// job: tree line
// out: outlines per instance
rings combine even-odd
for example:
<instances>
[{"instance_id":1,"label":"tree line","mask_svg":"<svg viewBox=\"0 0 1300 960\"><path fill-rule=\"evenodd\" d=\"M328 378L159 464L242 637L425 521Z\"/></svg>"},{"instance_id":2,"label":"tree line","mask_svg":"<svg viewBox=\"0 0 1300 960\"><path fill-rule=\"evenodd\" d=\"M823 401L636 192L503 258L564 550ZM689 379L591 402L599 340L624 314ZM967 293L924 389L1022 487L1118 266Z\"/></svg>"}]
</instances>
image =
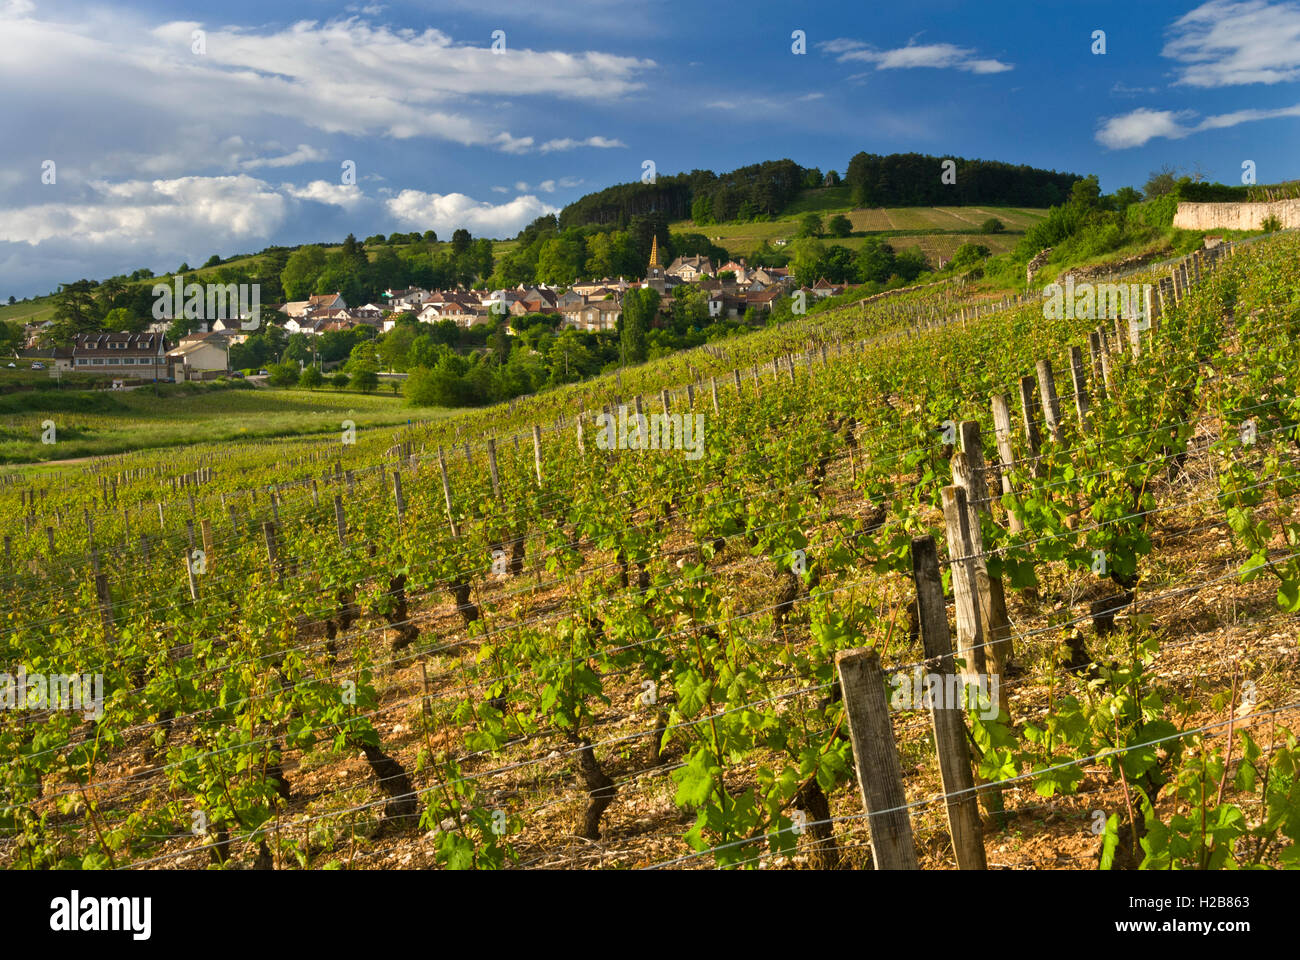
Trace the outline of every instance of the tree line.
<instances>
[{"instance_id":1,"label":"tree line","mask_svg":"<svg viewBox=\"0 0 1300 960\"><path fill-rule=\"evenodd\" d=\"M860 152L850 160L845 177L855 206L948 206L978 204L1048 207L1065 202L1075 181L1081 179L1078 175L1000 162L952 157L938 157L914 153L881 155ZM952 161L951 174L945 178L944 161Z\"/></svg>"}]
</instances>

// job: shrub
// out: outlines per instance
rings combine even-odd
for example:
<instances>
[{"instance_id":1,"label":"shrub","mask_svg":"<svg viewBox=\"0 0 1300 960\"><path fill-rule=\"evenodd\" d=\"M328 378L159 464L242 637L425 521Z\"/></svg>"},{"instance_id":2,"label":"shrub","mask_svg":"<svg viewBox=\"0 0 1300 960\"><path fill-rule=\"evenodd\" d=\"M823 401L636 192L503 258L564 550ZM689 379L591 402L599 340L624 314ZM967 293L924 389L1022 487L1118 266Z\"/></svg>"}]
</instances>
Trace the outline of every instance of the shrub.
<instances>
[{"instance_id":1,"label":"shrub","mask_svg":"<svg viewBox=\"0 0 1300 960\"><path fill-rule=\"evenodd\" d=\"M376 370L367 365L357 366L351 375L351 383L356 387L364 392L370 392L378 387L378 376Z\"/></svg>"},{"instance_id":2,"label":"shrub","mask_svg":"<svg viewBox=\"0 0 1300 960\"><path fill-rule=\"evenodd\" d=\"M313 390L318 388L323 384L324 380L322 373L314 367L306 367L302 371L298 379L298 386Z\"/></svg>"},{"instance_id":3,"label":"shrub","mask_svg":"<svg viewBox=\"0 0 1300 960\"><path fill-rule=\"evenodd\" d=\"M821 217L815 213L807 213L801 219L800 224L796 236L801 238L812 237L818 237L822 235L824 229Z\"/></svg>"},{"instance_id":4,"label":"shrub","mask_svg":"<svg viewBox=\"0 0 1300 960\"><path fill-rule=\"evenodd\" d=\"M851 223L847 217L841 214L837 214L828 221L826 227L832 237L841 238L849 237L852 232L852 227Z\"/></svg>"},{"instance_id":5,"label":"shrub","mask_svg":"<svg viewBox=\"0 0 1300 960\"><path fill-rule=\"evenodd\" d=\"M1006 228L1002 221L996 218L987 218L981 225L980 232L986 234L994 234L1004 232Z\"/></svg>"},{"instance_id":6,"label":"shrub","mask_svg":"<svg viewBox=\"0 0 1300 960\"><path fill-rule=\"evenodd\" d=\"M955 252L950 264L955 269L960 269L976 263L986 258L991 254L989 248L979 244L966 243L959 246Z\"/></svg>"},{"instance_id":7,"label":"shrub","mask_svg":"<svg viewBox=\"0 0 1300 960\"><path fill-rule=\"evenodd\" d=\"M270 385L280 387L291 387L298 383L299 375L299 369L294 363L278 363L268 366L268 380Z\"/></svg>"},{"instance_id":8,"label":"shrub","mask_svg":"<svg viewBox=\"0 0 1300 960\"><path fill-rule=\"evenodd\" d=\"M1270 215L1262 221L1261 228L1265 233L1271 233L1279 231L1283 229L1280 219L1275 215Z\"/></svg>"},{"instance_id":9,"label":"shrub","mask_svg":"<svg viewBox=\"0 0 1300 960\"><path fill-rule=\"evenodd\" d=\"M333 374L329 379L331 384L337 389L344 389L349 385L350 379L346 372L340 371Z\"/></svg>"}]
</instances>

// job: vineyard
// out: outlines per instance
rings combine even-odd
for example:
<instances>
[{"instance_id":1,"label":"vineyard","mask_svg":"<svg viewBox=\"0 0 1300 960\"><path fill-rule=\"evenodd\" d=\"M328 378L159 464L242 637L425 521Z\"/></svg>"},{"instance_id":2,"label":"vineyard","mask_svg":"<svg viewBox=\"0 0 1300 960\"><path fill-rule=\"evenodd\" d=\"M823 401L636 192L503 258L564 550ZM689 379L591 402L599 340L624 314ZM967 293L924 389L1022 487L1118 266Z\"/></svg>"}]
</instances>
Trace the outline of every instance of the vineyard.
<instances>
[{"instance_id":1,"label":"vineyard","mask_svg":"<svg viewBox=\"0 0 1300 960\"><path fill-rule=\"evenodd\" d=\"M1147 285L1142 320L1048 315L1039 296L978 301L947 283L876 298L500 407L399 426L338 421L335 433L269 441L225 439L0 476L3 709L0 713L0 864L10 869L339 868L1294 868L1300 865L1298 612L1300 608L1300 271L1300 236L1283 234L1138 269L1123 282ZM102 694L68 710L51 705L58 677L100 678ZM22 443L39 442L42 416L32 417Z\"/></svg>"}]
</instances>

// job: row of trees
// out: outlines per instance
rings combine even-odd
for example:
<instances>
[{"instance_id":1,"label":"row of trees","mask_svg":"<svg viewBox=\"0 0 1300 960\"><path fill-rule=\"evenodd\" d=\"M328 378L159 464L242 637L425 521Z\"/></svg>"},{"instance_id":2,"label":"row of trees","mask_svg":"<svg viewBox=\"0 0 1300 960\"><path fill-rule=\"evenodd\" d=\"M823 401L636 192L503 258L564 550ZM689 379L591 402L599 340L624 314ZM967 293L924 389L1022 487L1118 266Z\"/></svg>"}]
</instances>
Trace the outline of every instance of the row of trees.
<instances>
[{"instance_id":1,"label":"row of trees","mask_svg":"<svg viewBox=\"0 0 1300 960\"><path fill-rule=\"evenodd\" d=\"M711 243L704 235L696 233L670 233L663 217L633 217L627 229L605 230L591 226L561 228L556 216L550 215L539 218L522 231L513 250L501 257L487 283L493 289L531 283L542 283L565 286L582 279L613 277L638 278L644 276L653 241L657 238L660 262L665 265L676 256L704 255L719 263L729 257L726 250Z\"/></svg>"},{"instance_id":2,"label":"row of trees","mask_svg":"<svg viewBox=\"0 0 1300 960\"><path fill-rule=\"evenodd\" d=\"M281 276L285 300L303 300L313 294L339 292L350 306L380 300L385 289L417 286L434 289L468 286L491 275L494 265L492 241L485 238L475 240L465 231L457 231L450 246L440 247L431 242L414 249L409 247L401 253L385 245L371 261L363 243L350 234L338 251L331 253L316 245L300 247L289 256Z\"/></svg>"},{"instance_id":3,"label":"row of trees","mask_svg":"<svg viewBox=\"0 0 1300 960\"><path fill-rule=\"evenodd\" d=\"M994 204L1045 207L1063 203L1079 175L993 161L938 157L913 153L882 156L860 152L850 160L845 179L852 191L852 201L855 206L916 206ZM954 161L951 177L944 177L944 162Z\"/></svg>"},{"instance_id":4,"label":"row of trees","mask_svg":"<svg viewBox=\"0 0 1300 960\"><path fill-rule=\"evenodd\" d=\"M624 231L636 217L660 217L670 221L689 218L699 225L770 218L780 215L803 189L840 184L840 177L834 170L825 175L817 168L805 168L786 158L742 167L719 175L705 169L654 178L654 182L634 182L619 184L579 198L562 209L558 221L563 228L593 225ZM1064 202L1078 175L992 161L936 157L913 153L882 156L860 152L851 159L844 180L852 189L852 202L857 206L1001 204L1045 207ZM941 176L945 159L955 161L953 183Z\"/></svg>"},{"instance_id":5,"label":"row of trees","mask_svg":"<svg viewBox=\"0 0 1300 960\"><path fill-rule=\"evenodd\" d=\"M876 237L866 237L856 251L841 244L826 244L814 238L803 238L793 241L787 248L790 252L789 268L796 282L802 286L810 286L822 278L836 284L887 283L896 278L909 283L930 267L924 255L917 247L897 253L888 242Z\"/></svg>"},{"instance_id":6,"label":"row of trees","mask_svg":"<svg viewBox=\"0 0 1300 960\"><path fill-rule=\"evenodd\" d=\"M822 185L821 171L809 171L787 158L746 166L720 175L708 170L695 170L670 176L657 175L652 180L619 184L582 197L564 207L558 218L562 228L591 225L627 229L635 217L657 216L668 221L689 218L700 224L775 216L805 187Z\"/></svg>"}]
</instances>

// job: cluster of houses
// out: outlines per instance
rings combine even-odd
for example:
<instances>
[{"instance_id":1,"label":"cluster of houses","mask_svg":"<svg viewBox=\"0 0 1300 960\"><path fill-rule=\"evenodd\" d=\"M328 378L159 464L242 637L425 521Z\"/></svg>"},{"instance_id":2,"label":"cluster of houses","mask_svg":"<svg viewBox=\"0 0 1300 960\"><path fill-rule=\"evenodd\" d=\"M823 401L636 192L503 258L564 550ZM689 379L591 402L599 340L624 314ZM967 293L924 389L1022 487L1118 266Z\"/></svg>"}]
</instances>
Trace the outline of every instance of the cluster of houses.
<instances>
[{"instance_id":1,"label":"cluster of houses","mask_svg":"<svg viewBox=\"0 0 1300 960\"><path fill-rule=\"evenodd\" d=\"M649 287L661 293L661 312L670 311L672 293L681 285L693 285L706 296L710 317L739 317L752 309L757 315L771 310L776 299L794 292L795 283L785 268L749 267L743 258L716 265L706 256L679 256L666 266L660 265L657 240L653 241L645 280L629 282L620 277L581 282L562 288L541 284L489 291L396 289L384 290L381 303L350 307L339 293L316 295L276 307L283 319L272 321L291 334L322 335L369 325L377 334L390 331L402 316L412 316L419 322L433 324L449 319L466 328L502 318L538 314L558 315L561 328L588 332L616 330L625 293L632 288ZM229 348L250 336L237 319L216 319L174 345L165 339L166 321L152 323L143 334L105 333L78 335L70 347L38 348L38 340L50 322L28 326L28 347L20 356L45 362L52 376L64 371L93 372L133 378L168 380L203 379L229 371ZM809 298L831 296L845 289L821 279L805 292Z\"/></svg>"}]
</instances>

